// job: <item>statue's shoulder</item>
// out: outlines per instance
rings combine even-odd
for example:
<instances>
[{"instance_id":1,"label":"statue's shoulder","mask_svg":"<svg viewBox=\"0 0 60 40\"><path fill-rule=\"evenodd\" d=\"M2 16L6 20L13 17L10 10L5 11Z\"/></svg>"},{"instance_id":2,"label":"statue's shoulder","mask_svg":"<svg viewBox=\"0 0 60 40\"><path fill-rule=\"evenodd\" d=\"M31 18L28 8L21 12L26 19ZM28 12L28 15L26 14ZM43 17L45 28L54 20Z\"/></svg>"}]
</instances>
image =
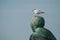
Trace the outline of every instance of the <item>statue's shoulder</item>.
<instances>
[{"instance_id":1,"label":"statue's shoulder","mask_svg":"<svg viewBox=\"0 0 60 40\"><path fill-rule=\"evenodd\" d=\"M50 33L52 32L45 28L37 28L35 33L44 33L42 34L46 33Z\"/></svg>"},{"instance_id":2,"label":"statue's shoulder","mask_svg":"<svg viewBox=\"0 0 60 40\"><path fill-rule=\"evenodd\" d=\"M34 32L31 34L31 35L29 40L39 40L40 38L38 34Z\"/></svg>"},{"instance_id":3,"label":"statue's shoulder","mask_svg":"<svg viewBox=\"0 0 60 40\"><path fill-rule=\"evenodd\" d=\"M30 37L30 40L36 40L34 39L39 40L37 39L42 40L56 40L56 39L52 33L52 32L47 29L41 28L39 32L37 29L37 31L32 33Z\"/></svg>"},{"instance_id":4,"label":"statue's shoulder","mask_svg":"<svg viewBox=\"0 0 60 40\"><path fill-rule=\"evenodd\" d=\"M41 29L36 29L38 30L34 33L33 34L40 37L53 40L57 40L56 39L52 32L49 30L45 28L39 28Z\"/></svg>"},{"instance_id":5,"label":"statue's shoulder","mask_svg":"<svg viewBox=\"0 0 60 40\"><path fill-rule=\"evenodd\" d=\"M57 40L51 31L45 28L44 27L45 32L45 36L49 39L53 40Z\"/></svg>"}]
</instances>

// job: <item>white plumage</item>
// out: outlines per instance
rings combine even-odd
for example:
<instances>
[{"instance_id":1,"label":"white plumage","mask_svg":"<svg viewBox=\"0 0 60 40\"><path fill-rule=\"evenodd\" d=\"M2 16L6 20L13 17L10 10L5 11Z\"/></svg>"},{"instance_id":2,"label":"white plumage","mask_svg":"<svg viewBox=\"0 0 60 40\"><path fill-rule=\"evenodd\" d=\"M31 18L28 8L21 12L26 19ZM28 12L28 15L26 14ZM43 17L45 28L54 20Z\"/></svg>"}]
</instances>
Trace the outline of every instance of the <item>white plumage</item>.
<instances>
[{"instance_id":1,"label":"white plumage","mask_svg":"<svg viewBox=\"0 0 60 40\"><path fill-rule=\"evenodd\" d=\"M34 9L33 12L33 13L38 14L43 13L45 12L40 12L42 11L38 9Z\"/></svg>"}]
</instances>

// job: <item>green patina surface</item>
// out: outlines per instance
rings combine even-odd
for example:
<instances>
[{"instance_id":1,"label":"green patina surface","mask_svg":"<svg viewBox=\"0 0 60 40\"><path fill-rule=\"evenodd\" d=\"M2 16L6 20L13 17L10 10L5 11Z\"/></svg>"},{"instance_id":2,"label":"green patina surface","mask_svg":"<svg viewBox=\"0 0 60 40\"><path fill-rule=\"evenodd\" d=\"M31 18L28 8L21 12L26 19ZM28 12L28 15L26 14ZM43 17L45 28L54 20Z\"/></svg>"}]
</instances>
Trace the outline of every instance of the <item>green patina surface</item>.
<instances>
[{"instance_id":1,"label":"green patina surface","mask_svg":"<svg viewBox=\"0 0 60 40\"><path fill-rule=\"evenodd\" d=\"M33 31L33 33L31 35L29 40L56 40L56 38L54 36L48 29L44 28L45 22L44 18L40 16L34 16L31 21L31 27Z\"/></svg>"}]
</instances>

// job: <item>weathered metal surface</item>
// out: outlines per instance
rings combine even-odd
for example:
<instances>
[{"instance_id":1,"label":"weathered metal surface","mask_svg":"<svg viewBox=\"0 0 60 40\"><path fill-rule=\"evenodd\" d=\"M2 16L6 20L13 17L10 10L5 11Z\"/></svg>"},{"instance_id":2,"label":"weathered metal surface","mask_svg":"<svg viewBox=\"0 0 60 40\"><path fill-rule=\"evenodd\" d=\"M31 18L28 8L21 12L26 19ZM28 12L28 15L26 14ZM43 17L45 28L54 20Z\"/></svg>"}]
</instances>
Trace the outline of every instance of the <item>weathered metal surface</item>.
<instances>
[{"instance_id":1,"label":"weathered metal surface","mask_svg":"<svg viewBox=\"0 0 60 40\"><path fill-rule=\"evenodd\" d=\"M52 33L52 31L51 33L48 29L44 28L45 22L44 18L40 16L36 16L32 17L31 23L31 27L33 31L33 33L31 35L29 40L56 40L56 39Z\"/></svg>"}]
</instances>

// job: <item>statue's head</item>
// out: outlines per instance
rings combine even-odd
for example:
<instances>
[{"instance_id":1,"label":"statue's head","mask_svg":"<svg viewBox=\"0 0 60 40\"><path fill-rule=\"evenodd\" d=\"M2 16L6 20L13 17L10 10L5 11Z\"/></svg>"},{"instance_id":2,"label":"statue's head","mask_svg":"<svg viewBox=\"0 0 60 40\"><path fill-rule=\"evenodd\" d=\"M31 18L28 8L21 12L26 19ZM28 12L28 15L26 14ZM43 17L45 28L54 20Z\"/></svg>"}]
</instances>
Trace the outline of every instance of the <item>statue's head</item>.
<instances>
[{"instance_id":1,"label":"statue's head","mask_svg":"<svg viewBox=\"0 0 60 40\"><path fill-rule=\"evenodd\" d=\"M45 23L45 21L43 17L39 16L34 16L33 18L32 16L31 25L33 31L37 28L39 28L44 27Z\"/></svg>"}]
</instances>

